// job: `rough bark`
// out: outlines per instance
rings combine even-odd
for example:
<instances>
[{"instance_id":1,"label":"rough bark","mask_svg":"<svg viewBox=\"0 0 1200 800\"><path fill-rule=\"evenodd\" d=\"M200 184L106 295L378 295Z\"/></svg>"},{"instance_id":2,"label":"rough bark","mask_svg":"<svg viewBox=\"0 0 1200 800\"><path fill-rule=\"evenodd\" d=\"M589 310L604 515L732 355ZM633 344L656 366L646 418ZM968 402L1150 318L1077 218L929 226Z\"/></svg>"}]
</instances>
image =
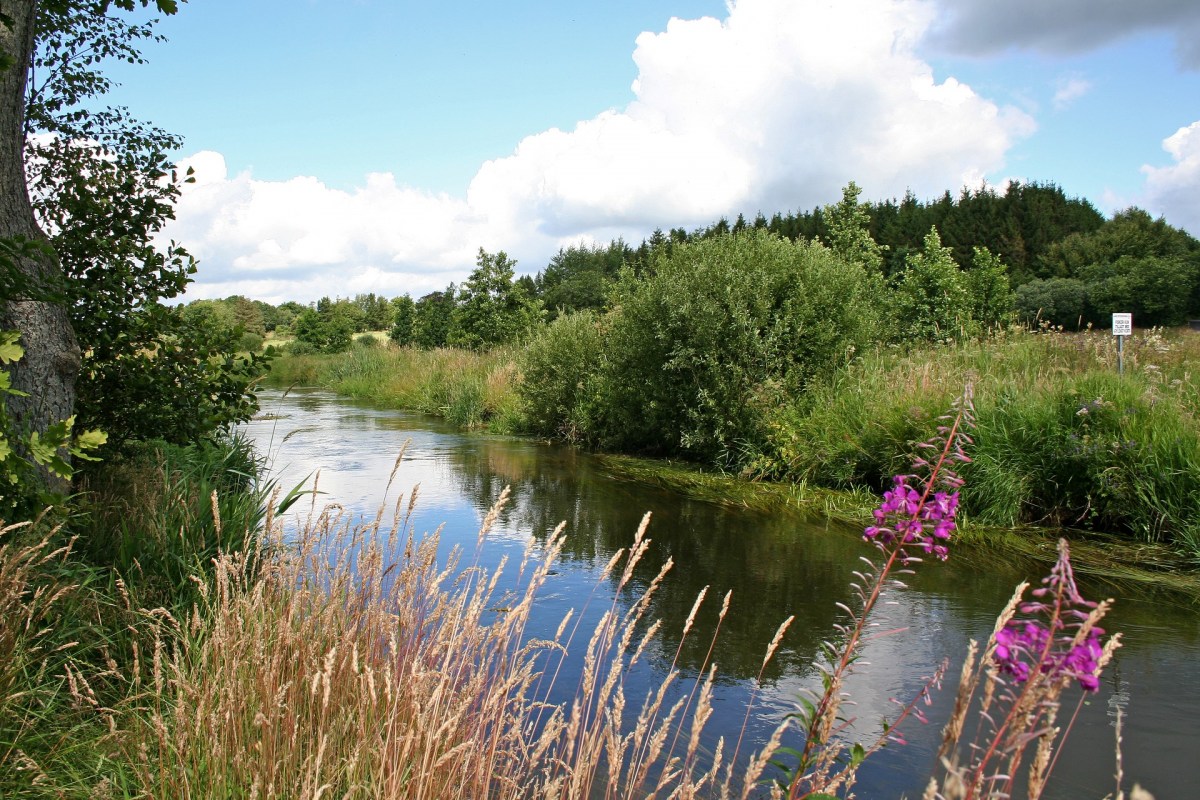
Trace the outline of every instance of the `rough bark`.
<instances>
[{"instance_id":1,"label":"rough bark","mask_svg":"<svg viewBox=\"0 0 1200 800\"><path fill-rule=\"evenodd\" d=\"M10 369L14 388L29 394L25 397L8 397L8 410L18 429L44 431L49 423L72 416L75 397L75 383L80 363L80 351L64 305L22 298L2 297L0 301L0 330L19 330L26 356ZM11 28L0 21L0 49L12 56L14 65L0 73L0 236L47 241L35 220L27 191L23 155L24 140L23 123L26 81L33 49L37 0L1 0L0 10L10 18ZM62 273L56 259L21 260L16 267L37 284Z\"/></svg>"}]
</instances>

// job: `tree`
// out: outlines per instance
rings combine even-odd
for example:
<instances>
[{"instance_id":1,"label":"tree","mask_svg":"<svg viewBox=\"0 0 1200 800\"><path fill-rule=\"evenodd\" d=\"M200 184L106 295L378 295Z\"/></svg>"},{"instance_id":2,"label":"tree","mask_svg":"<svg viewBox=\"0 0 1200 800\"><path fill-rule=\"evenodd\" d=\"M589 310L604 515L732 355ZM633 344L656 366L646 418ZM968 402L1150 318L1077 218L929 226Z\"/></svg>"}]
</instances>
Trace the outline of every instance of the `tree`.
<instances>
[{"instance_id":1,"label":"tree","mask_svg":"<svg viewBox=\"0 0 1200 800\"><path fill-rule=\"evenodd\" d=\"M1000 258L992 253L985 247L974 247L971 268L964 273L965 286L970 302L970 315L976 325L985 332L997 330L1012 317L1013 297L1007 274L1007 267Z\"/></svg>"},{"instance_id":2,"label":"tree","mask_svg":"<svg viewBox=\"0 0 1200 800\"><path fill-rule=\"evenodd\" d=\"M615 240L606 247L578 245L559 250L536 280L543 307L552 319L560 314L585 309L604 309L608 292L631 251L622 240Z\"/></svg>"},{"instance_id":3,"label":"tree","mask_svg":"<svg viewBox=\"0 0 1200 800\"><path fill-rule=\"evenodd\" d=\"M436 291L426 295L417 300L414 308L413 343L423 349L431 349L445 346L451 329L456 293L456 287L452 282L445 291Z\"/></svg>"},{"instance_id":4,"label":"tree","mask_svg":"<svg viewBox=\"0 0 1200 800\"><path fill-rule=\"evenodd\" d=\"M393 323L388 336L396 345L404 347L414 343L415 304L410 295L407 294L391 299Z\"/></svg>"},{"instance_id":5,"label":"tree","mask_svg":"<svg viewBox=\"0 0 1200 800\"><path fill-rule=\"evenodd\" d=\"M492 255L480 248L477 258L477 267L459 290L458 302L454 308L448 344L475 349L483 349L513 340L541 320L541 313L535 299L529 295L523 286L513 282L515 263L502 251Z\"/></svg>"},{"instance_id":6,"label":"tree","mask_svg":"<svg viewBox=\"0 0 1200 800\"><path fill-rule=\"evenodd\" d=\"M362 313L362 330L379 331L389 329L392 323L392 306L384 296L378 296L373 293L355 295L352 302Z\"/></svg>"},{"instance_id":7,"label":"tree","mask_svg":"<svg viewBox=\"0 0 1200 800\"><path fill-rule=\"evenodd\" d=\"M922 251L909 256L906 269L901 275L895 290L896 333L904 340L938 340L957 337L969 329L971 321L971 302L962 273L954 261L949 248L943 247L936 226L927 233Z\"/></svg>"},{"instance_id":8,"label":"tree","mask_svg":"<svg viewBox=\"0 0 1200 800\"><path fill-rule=\"evenodd\" d=\"M23 127L30 194L36 219L48 234L59 257L63 276L62 291L82 354L75 407L83 424L109 426L133 423L132 428L109 430L111 442L153 437L179 441L195 436L197 419L222 419L221 427L252 414L257 405L248 385L263 366L253 356L244 363L227 360L229 342L206 329L189 329L189 319L160 302L181 294L197 268L190 254L173 242L161 250L153 240L172 217L181 182L190 179L176 173L167 153L181 146L178 138L132 117L126 108L100 105L113 83L99 71L106 58L141 63L140 43L159 40L152 23L136 24L109 10L151 5L150 0L46 0L38 8ZM179 394L234 404L218 414L176 407ZM260 312L244 299L236 310L236 319L257 334L265 332ZM177 415L113 416L115 407L177 408ZM155 0L158 11L176 13L175 0Z\"/></svg>"},{"instance_id":9,"label":"tree","mask_svg":"<svg viewBox=\"0 0 1200 800\"><path fill-rule=\"evenodd\" d=\"M69 418L74 412L75 384L81 353L65 306L44 291L61 282L61 266L50 250L18 248L3 276L4 295L0 299L0 331L13 330L19 332L24 357L10 367L10 385L17 393L4 397L10 424L17 430L44 434L53 423ZM0 23L0 141L0 238L18 242L45 242L45 237L35 220L26 185L23 153L24 135L25 89L34 43L36 4L33 0L6 3ZM48 486L61 487L62 481L47 470L40 475Z\"/></svg>"},{"instance_id":10,"label":"tree","mask_svg":"<svg viewBox=\"0 0 1200 800\"><path fill-rule=\"evenodd\" d=\"M319 303L316 309L309 308L302 311L293 323L293 330L296 340L305 344L322 353L335 353L342 352L349 348L356 327L352 316L333 304L326 304L323 309Z\"/></svg>"},{"instance_id":11,"label":"tree","mask_svg":"<svg viewBox=\"0 0 1200 800\"><path fill-rule=\"evenodd\" d=\"M877 244L870 234L871 217L866 208L857 202L861 189L852 180L843 190L843 198L838 204L826 206L824 216L827 223L829 244L834 252L850 263L860 265L870 273L882 272L886 248Z\"/></svg>"}]
</instances>

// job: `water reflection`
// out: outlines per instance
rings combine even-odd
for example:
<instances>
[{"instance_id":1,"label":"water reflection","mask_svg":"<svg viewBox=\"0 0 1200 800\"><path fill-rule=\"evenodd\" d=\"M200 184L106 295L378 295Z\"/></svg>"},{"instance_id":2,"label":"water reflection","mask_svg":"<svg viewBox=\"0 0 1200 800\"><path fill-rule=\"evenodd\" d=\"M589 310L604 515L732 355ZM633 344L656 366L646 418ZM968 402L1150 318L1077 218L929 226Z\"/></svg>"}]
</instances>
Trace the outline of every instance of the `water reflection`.
<instances>
[{"instance_id":1,"label":"water reflection","mask_svg":"<svg viewBox=\"0 0 1200 800\"><path fill-rule=\"evenodd\" d=\"M793 706L797 692L820 684L811 666L821 640L833 635L837 601L848 602L850 573L870 551L854 530L688 500L663 489L620 480L605 471L604 462L570 449L495 437L462 435L427 418L345 404L326 393L263 394L264 417L245 427L273 463L273 474L286 488L316 472L323 498L368 515L418 485L417 529L432 530L445 522L444 546L460 546L487 567L543 539L562 521L568 525L564 559L541 599L531 635L549 635L567 609L584 607L583 630L613 600L611 592L593 593L597 573L616 550L629 544L644 512L651 511L651 550L638 568L630 596L649 583L669 556L676 565L653 602L649 618L662 619L664 635L651 658L630 677L646 685L677 656L685 672L700 673L711 658L722 673L708 747L721 735L734 739L742 725L747 694L780 621L793 613L797 618L765 675L765 687L750 723L750 734L761 737ZM1163 797L1186 796L1200 780L1200 764L1188 756L1200 746L1200 697L1190 688L1200 682L1200 623L1194 613L1152 606L1128 597L1120 602L1109 627L1126 631L1126 642L1100 691L1082 711L1048 797L1102 796L1113 791L1113 708L1126 703L1125 773ZM956 555L949 563L923 566L880 619L882 630L908 629L867 643L862 671L850 681L860 735L872 735L881 717L895 713L893 698L909 699L944 655L959 660L969 638L985 638L1015 583L1023 577L1008 564ZM860 797L920 795L953 692L953 678L934 704L931 726L907 726L908 747L890 747L870 761L859 782ZM513 491L485 552L474 555L476 527L506 485ZM694 632L680 647L677 636L703 587L709 591ZM722 597L732 591L732 606L713 647L712 634ZM396 470L391 497L383 496L392 469ZM395 464L404 441L410 441L403 462Z\"/></svg>"}]
</instances>

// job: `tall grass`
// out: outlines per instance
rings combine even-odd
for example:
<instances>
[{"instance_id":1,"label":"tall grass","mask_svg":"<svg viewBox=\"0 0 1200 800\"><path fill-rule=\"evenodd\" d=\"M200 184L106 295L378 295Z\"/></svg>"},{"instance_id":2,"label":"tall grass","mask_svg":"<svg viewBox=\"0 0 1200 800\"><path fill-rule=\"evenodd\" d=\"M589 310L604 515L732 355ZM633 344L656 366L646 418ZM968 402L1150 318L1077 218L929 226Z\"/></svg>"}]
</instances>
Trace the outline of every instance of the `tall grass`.
<instances>
[{"instance_id":1,"label":"tall grass","mask_svg":"<svg viewBox=\"0 0 1200 800\"><path fill-rule=\"evenodd\" d=\"M577 625L568 614L550 641L525 636L533 604L562 547L561 528L519 563L488 572L458 552L446 564L437 561L438 535L417 538L408 522L412 501L387 518L356 526L332 508L311 518L294 550L254 571L244 568L248 554L222 556L217 565L217 578L181 648L157 659L147 697L114 714L124 756L133 766L137 796L156 798L283 797L527 798L644 797L656 792L682 798L753 791L767 758L759 757L744 776L719 771L723 755L701 758L698 736L710 714L715 670L697 677L690 688L675 668L647 697L627 697L622 677L641 657L660 626L642 619L668 565L627 611L613 602L584 641L574 641ZM568 646L583 647L583 668L573 700L559 706L547 702L561 660ZM621 591L630 587L635 566L647 551L646 519L628 550L614 555L605 572ZM503 570L516 569L519 587L503 595L497 588ZM501 504L486 517L478 537L482 544ZM273 520L270 535L281 539L284 530Z\"/></svg>"},{"instance_id":2,"label":"tall grass","mask_svg":"<svg viewBox=\"0 0 1200 800\"><path fill-rule=\"evenodd\" d=\"M274 360L267 381L276 386L304 385L327 388L347 396L368 401L386 407L417 411L442 417L453 424L469 429L487 428L496 432L512 432L523 428L516 388L520 380L513 350L505 348L482 352L448 348L427 350L390 347L353 347L348 352L334 356L314 355L299 356L285 355Z\"/></svg>"},{"instance_id":3,"label":"tall grass","mask_svg":"<svg viewBox=\"0 0 1200 800\"><path fill-rule=\"evenodd\" d=\"M1117 375L1115 344L1105 333L1011 332L997 339L907 352L883 350L868 354L796 402L773 413L770 443L753 463L758 474L840 488L867 486L878 489L906 467L908 453L967 378L977 386L977 440L972 463L961 470L968 483L962 498L966 510L976 522L1000 526L1032 524L1122 533L1140 541L1170 543L1200 562L1200 426L1195 422L1200 396L1193 370L1200 353L1200 338L1184 332L1167 338L1159 331L1140 332L1127 345L1124 374Z\"/></svg>"},{"instance_id":4,"label":"tall grass","mask_svg":"<svg viewBox=\"0 0 1200 800\"><path fill-rule=\"evenodd\" d=\"M158 442L144 443L130 455L87 472L80 482L80 524L86 524L87 532L76 545L80 557L105 569L135 594L133 605L189 610L196 599L196 576L209 572L211 561L223 552L242 552L255 542L264 518L270 487L257 481L258 466L252 443L242 437L219 443L201 442L183 447Z\"/></svg>"}]
</instances>

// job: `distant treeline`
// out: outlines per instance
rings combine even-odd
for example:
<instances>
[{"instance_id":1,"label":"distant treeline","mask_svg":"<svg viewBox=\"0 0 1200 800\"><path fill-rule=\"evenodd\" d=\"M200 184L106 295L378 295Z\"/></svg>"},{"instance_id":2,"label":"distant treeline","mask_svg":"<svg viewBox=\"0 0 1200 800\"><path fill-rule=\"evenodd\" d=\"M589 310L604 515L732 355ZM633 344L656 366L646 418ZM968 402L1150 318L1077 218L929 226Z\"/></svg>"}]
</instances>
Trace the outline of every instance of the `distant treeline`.
<instances>
[{"instance_id":1,"label":"distant treeline","mask_svg":"<svg viewBox=\"0 0 1200 800\"><path fill-rule=\"evenodd\" d=\"M236 296L217 301L195 301L182 313L241 334L244 349L257 349L268 332L295 337L291 347L298 352L336 352L348 347L356 332L387 330L395 343L426 348L457 346L484 348L511 340L534 325L577 310L606 311L623 272L638 277L649 275L677 246L757 229L791 241L820 242L881 276L880 290L898 285L915 258L927 249L931 230L966 282L981 262L1004 274L1003 296L988 301L1024 322L1054 324L1071 329L1091 323L1103 324L1111 311L1131 311L1138 326L1177 325L1200 315L1200 241L1135 207L1107 219L1087 200L1068 197L1056 184L1012 183L1001 193L989 187L921 202L910 193L899 201L857 203L859 189L850 183L840 203L807 211L722 219L704 228L656 230L636 247L618 239L605 246L574 246L561 249L537 275L515 276L516 263L505 254L480 251L476 269L466 282L416 298L406 295L390 299L370 293L346 299L326 297L308 306L290 301L277 306Z\"/></svg>"}]
</instances>

